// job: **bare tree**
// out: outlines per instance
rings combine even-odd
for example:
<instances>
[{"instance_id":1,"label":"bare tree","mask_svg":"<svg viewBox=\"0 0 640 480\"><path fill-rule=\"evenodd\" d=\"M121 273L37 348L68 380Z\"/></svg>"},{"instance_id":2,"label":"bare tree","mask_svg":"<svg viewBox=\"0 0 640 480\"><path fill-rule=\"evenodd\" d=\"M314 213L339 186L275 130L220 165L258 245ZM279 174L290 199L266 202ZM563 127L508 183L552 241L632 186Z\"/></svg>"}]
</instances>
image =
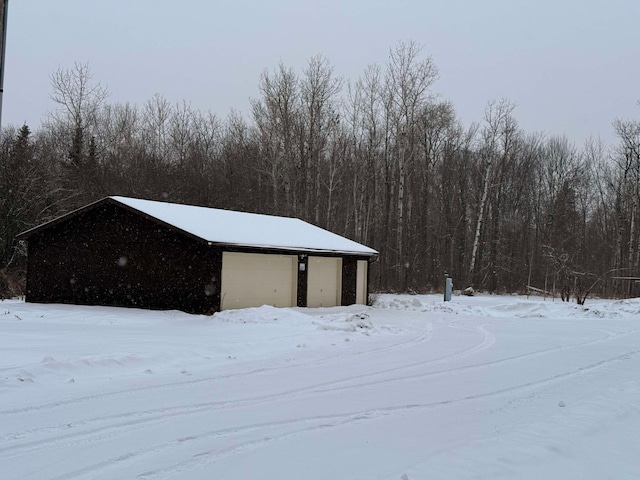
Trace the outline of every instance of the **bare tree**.
<instances>
[{"instance_id":1,"label":"bare tree","mask_svg":"<svg viewBox=\"0 0 640 480\"><path fill-rule=\"evenodd\" d=\"M639 273L640 263L640 223L638 219L640 200L640 122L616 120L613 125L620 142L614 153L614 157L619 169L617 200L616 204L618 220L617 258L619 259L619 267L625 267L635 274ZM626 249L622 248L626 242ZM622 259L626 258L626 262Z\"/></svg>"},{"instance_id":2,"label":"bare tree","mask_svg":"<svg viewBox=\"0 0 640 480\"><path fill-rule=\"evenodd\" d=\"M92 76L88 64L75 63L73 68L69 69L60 68L50 76L52 91L50 97L59 107L50 113L50 117L55 123L63 125L72 130L79 128L86 130L96 127L101 111L108 96L108 90L100 84L92 82Z\"/></svg>"},{"instance_id":3,"label":"bare tree","mask_svg":"<svg viewBox=\"0 0 640 480\"><path fill-rule=\"evenodd\" d=\"M482 195L479 202L478 211L469 268L469 277L473 282L476 271L476 265L479 253L480 242L484 226L490 191L493 185L500 185L500 181L496 180L502 172L499 162L508 160L518 133L517 124L512 114L515 108L514 104L504 99L498 102L491 101L486 109L484 118L485 124L482 130L482 145L480 149L480 155L482 175Z\"/></svg>"},{"instance_id":4,"label":"bare tree","mask_svg":"<svg viewBox=\"0 0 640 480\"><path fill-rule=\"evenodd\" d=\"M321 217L322 210L321 205L322 196L321 187L321 172L327 157L327 150L331 136L339 119L337 100L337 96L342 87L342 79L334 76L333 68L327 58L320 54L311 58L300 82L301 118L301 153L301 180L299 184L304 192L304 200L303 215L308 219L319 225L325 223Z\"/></svg>"},{"instance_id":5,"label":"bare tree","mask_svg":"<svg viewBox=\"0 0 640 480\"><path fill-rule=\"evenodd\" d=\"M57 105L57 109L50 112L48 121L51 133L58 138L56 144L60 147L57 157L66 159L67 174L63 174L68 208L73 208L101 194L100 178L96 137L99 133L99 120L108 94L107 89L99 83L94 83L88 65L76 63L72 69L59 69L50 76L52 91L50 97Z\"/></svg>"},{"instance_id":6,"label":"bare tree","mask_svg":"<svg viewBox=\"0 0 640 480\"><path fill-rule=\"evenodd\" d=\"M156 93L152 98L145 103L143 107L142 122L142 137L149 154L156 158L159 163L164 163L169 161L170 142L170 123L175 109L167 99Z\"/></svg>"},{"instance_id":7,"label":"bare tree","mask_svg":"<svg viewBox=\"0 0 640 480\"><path fill-rule=\"evenodd\" d=\"M406 190L408 178L411 174L412 165L418 152L419 140L419 124L420 116L429 102L434 99L430 89L439 74L431 57L420 59L422 48L415 42L401 42L398 46L390 51L385 80L385 101L388 130L393 148L388 152L394 160L397 183L397 192L395 196L395 214L396 234L395 242L398 278L402 289L406 289L408 269L411 263L405 254L405 240L407 219L405 214L407 205Z\"/></svg>"},{"instance_id":8,"label":"bare tree","mask_svg":"<svg viewBox=\"0 0 640 480\"><path fill-rule=\"evenodd\" d=\"M271 212L278 214L294 214L297 203L292 196L292 176L300 162L294 146L297 128L300 121L300 104L299 81L294 72L281 63L274 72L264 71L261 76L259 86L262 98L252 100L252 108L253 120L257 127L259 139L262 165L259 169L266 178L271 190Z\"/></svg>"}]
</instances>

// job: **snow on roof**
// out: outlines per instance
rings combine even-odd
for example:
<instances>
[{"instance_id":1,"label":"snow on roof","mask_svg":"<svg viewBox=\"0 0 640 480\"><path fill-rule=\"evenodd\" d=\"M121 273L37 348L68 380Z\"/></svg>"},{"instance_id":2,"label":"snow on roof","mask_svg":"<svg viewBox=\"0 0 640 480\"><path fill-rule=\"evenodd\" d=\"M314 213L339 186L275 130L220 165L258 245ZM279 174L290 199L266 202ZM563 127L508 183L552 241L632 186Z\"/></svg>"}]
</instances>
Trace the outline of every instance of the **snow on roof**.
<instances>
[{"instance_id":1,"label":"snow on roof","mask_svg":"<svg viewBox=\"0 0 640 480\"><path fill-rule=\"evenodd\" d=\"M253 247L324 252L332 252L374 255L378 252L368 247L303 221L299 219L210 208L146 200L117 196L112 196L111 199L191 234L209 242Z\"/></svg>"}]
</instances>

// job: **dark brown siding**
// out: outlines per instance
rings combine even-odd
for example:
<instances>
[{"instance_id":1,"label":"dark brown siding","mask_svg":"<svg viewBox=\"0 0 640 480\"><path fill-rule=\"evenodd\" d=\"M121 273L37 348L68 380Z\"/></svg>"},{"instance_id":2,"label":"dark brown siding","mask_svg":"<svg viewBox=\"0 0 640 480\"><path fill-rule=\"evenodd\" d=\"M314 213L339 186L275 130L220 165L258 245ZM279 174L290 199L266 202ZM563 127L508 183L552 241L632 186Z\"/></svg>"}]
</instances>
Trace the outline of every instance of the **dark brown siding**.
<instances>
[{"instance_id":1,"label":"dark brown siding","mask_svg":"<svg viewBox=\"0 0 640 480\"><path fill-rule=\"evenodd\" d=\"M196 240L113 204L105 203L29 237L27 298L29 302L125 306L155 309L178 309L194 313L206 313L218 310L220 305L221 249Z\"/></svg>"},{"instance_id":2,"label":"dark brown siding","mask_svg":"<svg viewBox=\"0 0 640 480\"><path fill-rule=\"evenodd\" d=\"M297 294L297 307L307 307L307 294L308 272L307 273L308 265L308 256L305 254L298 256L298 271Z\"/></svg>"},{"instance_id":3,"label":"dark brown siding","mask_svg":"<svg viewBox=\"0 0 640 480\"><path fill-rule=\"evenodd\" d=\"M351 305L356 303L357 273L357 257L345 256L342 261L342 306Z\"/></svg>"}]
</instances>

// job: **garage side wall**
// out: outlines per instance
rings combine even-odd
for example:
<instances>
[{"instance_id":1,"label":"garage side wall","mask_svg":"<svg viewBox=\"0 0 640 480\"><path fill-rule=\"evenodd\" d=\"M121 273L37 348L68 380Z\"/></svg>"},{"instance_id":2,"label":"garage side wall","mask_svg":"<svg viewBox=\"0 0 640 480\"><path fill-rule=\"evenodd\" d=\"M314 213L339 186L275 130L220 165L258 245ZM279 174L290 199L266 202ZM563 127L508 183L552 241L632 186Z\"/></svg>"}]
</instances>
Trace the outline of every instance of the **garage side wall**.
<instances>
[{"instance_id":1,"label":"garage side wall","mask_svg":"<svg viewBox=\"0 0 640 480\"><path fill-rule=\"evenodd\" d=\"M30 236L28 244L28 272L26 300L30 302L122 306L156 309L177 309L193 313L208 313L219 309L220 301L221 251L113 204L104 204Z\"/></svg>"}]
</instances>

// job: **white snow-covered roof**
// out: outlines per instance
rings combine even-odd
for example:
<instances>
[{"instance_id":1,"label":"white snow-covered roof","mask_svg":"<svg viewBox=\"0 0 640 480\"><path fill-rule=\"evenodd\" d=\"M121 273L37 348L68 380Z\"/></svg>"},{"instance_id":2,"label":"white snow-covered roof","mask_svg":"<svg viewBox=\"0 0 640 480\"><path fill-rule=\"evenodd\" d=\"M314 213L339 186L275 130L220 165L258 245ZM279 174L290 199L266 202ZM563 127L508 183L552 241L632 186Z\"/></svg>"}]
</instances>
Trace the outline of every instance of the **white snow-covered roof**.
<instances>
[{"instance_id":1,"label":"white snow-covered roof","mask_svg":"<svg viewBox=\"0 0 640 480\"><path fill-rule=\"evenodd\" d=\"M118 196L111 196L113 200L209 242L251 247L300 250L298 251L349 253L365 255L376 255L377 251L358 243L298 219L292 218L241 212L163 202L144 200Z\"/></svg>"}]
</instances>

